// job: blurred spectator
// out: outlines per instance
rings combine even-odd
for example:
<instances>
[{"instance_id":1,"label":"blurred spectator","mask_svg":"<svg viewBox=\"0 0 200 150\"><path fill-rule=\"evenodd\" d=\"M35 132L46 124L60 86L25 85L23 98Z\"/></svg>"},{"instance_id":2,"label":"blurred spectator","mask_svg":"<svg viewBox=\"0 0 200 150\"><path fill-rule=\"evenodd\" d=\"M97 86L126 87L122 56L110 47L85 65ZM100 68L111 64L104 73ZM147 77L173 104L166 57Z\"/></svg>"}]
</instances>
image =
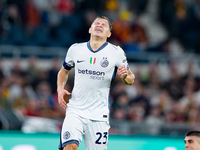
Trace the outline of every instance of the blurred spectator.
<instances>
[{"instance_id":1,"label":"blurred spectator","mask_svg":"<svg viewBox=\"0 0 200 150\"><path fill-rule=\"evenodd\" d=\"M166 113L164 112L169 112L167 111L171 110L172 105L172 101L170 96L168 92L166 90L162 90L156 95L152 96L151 100L150 102L152 107L159 107L160 111L161 111L162 115Z\"/></svg>"},{"instance_id":2,"label":"blurred spectator","mask_svg":"<svg viewBox=\"0 0 200 150\"><path fill-rule=\"evenodd\" d=\"M121 109L127 110L129 106L129 100L126 93L124 92L122 92L118 94L114 99L113 106L112 106L114 110L118 108L123 108Z\"/></svg>"},{"instance_id":3,"label":"blurred spectator","mask_svg":"<svg viewBox=\"0 0 200 150\"><path fill-rule=\"evenodd\" d=\"M10 77L6 77L1 84L1 98L5 99L7 102L9 100L10 90L9 92L9 87L12 82L12 78L9 76Z\"/></svg>"},{"instance_id":4,"label":"blurred spectator","mask_svg":"<svg viewBox=\"0 0 200 150\"><path fill-rule=\"evenodd\" d=\"M195 51L198 42L199 36L199 31L197 20L194 16L194 11L193 11L196 6L197 9L198 5L198 0L196 1L196 5L194 1L172 0L162 0L164 1L160 1L160 19L161 21L166 27L172 36L178 38L181 42L187 49L188 50L192 52L197 51L196 49Z\"/></svg>"},{"instance_id":5,"label":"blurred spectator","mask_svg":"<svg viewBox=\"0 0 200 150\"><path fill-rule=\"evenodd\" d=\"M146 51L150 52L165 53L169 53L170 51L170 44L171 38L167 38L167 39L163 41L159 44L155 46L153 46L147 47Z\"/></svg>"},{"instance_id":6,"label":"blurred spectator","mask_svg":"<svg viewBox=\"0 0 200 150\"><path fill-rule=\"evenodd\" d=\"M23 115L28 116L32 116L41 117L42 115L42 113L40 107L40 102L34 99L31 99L27 101L27 105L25 114Z\"/></svg>"},{"instance_id":7,"label":"blurred spectator","mask_svg":"<svg viewBox=\"0 0 200 150\"><path fill-rule=\"evenodd\" d=\"M116 82L115 82L111 91L111 97L116 99L116 97L120 96L118 95L124 92L126 88L126 87L123 83L116 80Z\"/></svg>"},{"instance_id":8,"label":"blurred spectator","mask_svg":"<svg viewBox=\"0 0 200 150\"><path fill-rule=\"evenodd\" d=\"M26 12L25 7L26 0L16 0L18 1L14 0L6 0L8 6L11 5L16 5L19 11L19 15L23 24L25 24L27 21L27 16Z\"/></svg>"},{"instance_id":9,"label":"blurred spectator","mask_svg":"<svg viewBox=\"0 0 200 150\"><path fill-rule=\"evenodd\" d=\"M107 16L111 19L112 19L112 21L119 19L118 18L118 13L120 5L120 2L117 0L106 0L105 3L105 11Z\"/></svg>"},{"instance_id":10,"label":"blurred spectator","mask_svg":"<svg viewBox=\"0 0 200 150\"><path fill-rule=\"evenodd\" d=\"M4 78L4 74L2 68L1 60L0 61L0 84L2 84ZM1 57L0 55L0 60L1 58Z\"/></svg>"},{"instance_id":11,"label":"blurred spectator","mask_svg":"<svg viewBox=\"0 0 200 150\"><path fill-rule=\"evenodd\" d=\"M28 99L35 98L36 96L34 91L31 86L25 84L25 80L21 77L18 76L14 77L13 77L12 81L13 79L13 81L9 87L9 98L8 98L11 104L15 99L23 97L24 98Z\"/></svg>"},{"instance_id":12,"label":"blurred spectator","mask_svg":"<svg viewBox=\"0 0 200 150\"><path fill-rule=\"evenodd\" d=\"M42 82L48 82L48 74L47 70L40 70L38 75L35 80L34 80L32 85L34 89L36 89L38 85Z\"/></svg>"},{"instance_id":13,"label":"blurred spectator","mask_svg":"<svg viewBox=\"0 0 200 150\"><path fill-rule=\"evenodd\" d=\"M40 71L37 65L38 58L35 56L30 56L28 59L29 62L28 63L27 74L31 76L29 77L32 78L34 80L37 78Z\"/></svg>"},{"instance_id":14,"label":"blurred spectator","mask_svg":"<svg viewBox=\"0 0 200 150\"><path fill-rule=\"evenodd\" d=\"M181 75L178 70L178 65L176 61L174 60L172 60L169 65L170 76L170 80L169 80L165 83L164 84L164 88L167 89L167 90L173 99L177 100L181 98L183 94L183 82L181 80Z\"/></svg>"},{"instance_id":15,"label":"blurred spectator","mask_svg":"<svg viewBox=\"0 0 200 150\"><path fill-rule=\"evenodd\" d=\"M27 0L26 5L25 9L26 7L27 17L27 27L31 28L32 27L37 27L39 24L40 23L39 14L36 8L35 9L34 0Z\"/></svg>"},{"instance_id":16,"label":"blurred spectator","mask_svg":"<svg viewBox=\"0 0 200 150\"><path fill-rule=\"evenodd\" d=\"M86 10L88 11L84 12L84 16L82 18L82 24L79 29L75 31L75 37L76 37L78 41L83 42L81 41L89 40L89 29L94 19L96 18L97 14L95 10L91 9L92 10Z\"/></svg>"},{"instance_id":17,"label":"blurred spectator","mask_svg":"<svg viewBox=\"0 0 200 150\"><path fill-rule=\"evenodd\" d=\"M8 90L3 83L1 83L0 90L0 111L3 109L7 109L11 108L11 105L9 101L8 100Z\"/></svg>"},{"instance_id":18,"label":"blurred spectator","mask_svg":"<svg viewBox=\"0 0 200 150\"><path fill-rule=\"evenodd\" d=\"M189 125L193 125L199 123L200 123L200 120L199 113L198 109L193 109L189 110L189 112L187 118L188 116L187 121L187 123L191 124Z\"/></svg>"},{"instance_id":19,"label":"blurred spectator","mask_svg":"<svg viewBox=\"0 0 200 150\"><path fill-rule=\"evenodd\" d=\"M131 26L132 30L132 38L131 43L134 44L138 45L138 46L141 50L139 51L145 50L147 46L148 42L148 41L145 29L137 22L136 22Z\"/></svg>"},{"instance_id":20,"label":"blurred spectator","mask_svg":"<svg viewBox=\"0 0 200 150\"><path fill-rule=\"evenodd\" d=\"M57 76L58 72L60 69L60 63L58 58L53 58L51 62L52 62L52 66L49 71L48 69L48 82L50 83L52 91L53 94L57 92Z\"/></svg>"},{"instance_id":21,"label":"blurred spectator","mask_svg":"<svg viewBox=\"0 0 200 150\"><path fill-rule=\"evenodd\" d=\"M125 88L125 92L126 92L129 99L132 99L137 96L138 92L137 94L137 86L139 86L135 84L139 84L138 81L139 80L136 80L133 85L129 86L126 86Z\"/></svg>"},{"instance_id":22,"label":"blurred spectator","mask_svg":"<svg viewBox=\"0 0 200 150\"><path fill-rule=\"evenodd\" d=\"M140 122L144 120L145 116L145 106L141 103L134 103L133 105L133 102L130 106L130 108L128 114L128 119L134 122Z\"/></svg>"},{"instance_id":23,"label":"blurred spectator","mask_svg":"<svg viewBox=\"0 0 200 150\"><path fill-rule=\"evenodd\" d=\"M191 62L188 62L187 66L185 68L186 70L184 75L183 76L184 79L189 78L187 77L195 78L196 81L198 79L197 75L198 77L198 71L197 73L198 67L199 66L196 66L194 62L190 61Z\"/></svg>"},{"instance_id":24,"label":"blurred spectator","mask_svg":"<svg viewBox=\"0 0 200 150\"><path fill-rule=\"evenodd\" d=\"M35 32L36 39L34 40L38 41L37 36L40 40L41 37L41 40L37 42L41 44L41 46L59 46L57 36L57 31L61 24L63 15L59 11L57 7L57 3L60 1L46 0L33 0L34 3L30 3L35 6L31 6L34 8L35 8L38 13L40 24L37 28L36 26L34 33L33 31L33 35ZM60 44L60 48L62 46L61 42Z\"/></svg>"},{"instance_id":25,"label":"blurred spectator","mask_svg":"<svg viewBox=\"0 0 200 150\"><path fill-rule=\"evenodd\" d=\"M149 115L145 118L145 122L149 125L151 126L151 130L150 133L155 135L159 134L159 128L162 124L163 126L164 121L163 123L163 117L162 119L160 108L158 107L153 107L151 110Z\"/></svg>"},{"instance_id":26,"label":"blurred spectator","mask_svg":"<svg viewBox=\"0 0 200 150\"><path fill-rule=\"evenodd\" d=\"M190 105L191 107L193 103L194 104L198 106L199 108L200 106L200 99L197 97L196 92L195 82L194 78L187 78L185 82L183 90L184 94L184 96L179 100L181 105L184 107L186 108L184 109L189 109Z\"/></svg>"},{"instance_id":27,"label":"blurred spectator","mask_svg":"<svg viewBox=\"0 0 200 150\"><path fill-rule=\"evenodd\" d=\"M106 4L106 10L110 12L115 11L118 9L119 2L117 1L119 0L106 0L105 6Z\"/></svg>"},{"instance_id":28,"label":"blurred spectator","mask_svg":"<svg viewBox=\"0 0 200 150\"><path fill-rule=\"evenodd\" d=\"M0 18L1 20L3 30L3 34L8 36L8 35L12 28L16 26L20 26L22 22L21 21L21 17L19 13L19 8L16 6L18 5L12 4L10 5L9 5L3 10Z\"/></svg>"},{"instance_id":29,"label":"blurred spectator","mask_svg":"<svg viewBox=\"0 0 200 150\"><path fill-rule=\"evenodd\" d=\"M24 121L26 113L26 109L29 101L29 99L25 97L19 97L15 99L12 104L12 107L15 112L15 113L18 117L18 118L22 123Z\"/></svg>"},{"instance_id":30,"label":"blurred spectator","mask_svg":"<svg viewBox=\"0 0 200 150\"><path fill-rule=\"evenodd\" d=\"M58 109L62 109L59 106L59 105L57 101L54 97L51 90L50 84L48 82L42 81L44 82L40 82L37 87L36 91L37 97L37 101L39 101L39 108L41 112L41 116L43 117L50 118L58 118L63 117L63 116L62 112L64 112Z\"/></svg>"},{"instance_id":31,"label":"blurred spectator","mask_svg":"<svg viewBox=\"0 0 200 150\"><path fill-rule=\"evenodd\" d=\"M119 15L119 19L118 19L115 21L113 23L112 35L111 37L112 41L119 43L129 43L131 40L132 33L131 32L131 14L132 16L131 12L127 11L123 10L125 11L121 11Z\"/></svg>"},{"instance_id":32,"label":"blurred spectator","mask_svg":"<svg viewBox=\"0 0 200 150\"><path fill-rule=\"evenodd\" d=\"M50 8L49 7L55 6L56 5L56 1L54 0L33 0L34 4L34 5L38 11L40 13L41 13L46 10Z\"/></svg>"},{"instance_id":33,"label":"blurred spectator","mask_svg":"<svg viewBox=\"0 0 200 150\"><path fill-rule=\"evenodd\" d=\"M137 18L134 17L135 14L131 11L125 10L123 10L119 12L119 18L113 22L113 30L111 38L111 40L115 42L116 43L122 43L121 45L125 51L141 52L142 51L146 49L148 42L146 34L146 32L142 26L137 22Z\"/></svg>"},{"instance_id":34,"label":"blurred spectator","mask_svg":"<svg viewBox=\"0 0 200 150\"><path fill-rule=\"evenodd\" d=\"M157 125L161 125L163 123L161 115L160 108L158 107L153 107L150 112L150 114L146 117L145 121L147 121L145 122L152 125L156 124Z\"/></svg>"},{"instance_id":35,"label":"blurred spectator","mask_svg":"<svg viewBox=\"0 0 200 150\"><path fill-rule=\"evenodd\" d=\"M8 79L9 85L8 90L9 88L9 98L8 98L11 104L15 99L22 97L24 97L28 99L31 98L35 97L34 91L33 91L32 87L28 84L27 83L26 76L26 72L22 69L21 64L21 60L19 59L18 58L15 62L13 67L11 71L10 77Z\"/></svg>"},{"instance_id":36,"label":"blurred spectator","mask_svg":"<svg viewBox=\"0 0 200 150\"><path fill-rule=\"evenodd\" d=\"M9 104L7 100L6 93L5 92L5 88L6 88L4 83L6 79L5 79L2 68L1 61L0 62L0 109L3 108L7 108L7 107Z\"/></svg>"},{"instance_id":37,"label":"blurred spectator","mask_svg":"<svg viewBox=\"0 0 200 150\"><path fill-rule=\"evenodd\" d=\"M94 1L88 0L84 0L80 1L77 1L78 5L77 11L83 12L81 11L85 12L83 11L88 10L93 9L97 11L95 12L100 12L104 10L105 6L105 1L103 0Z\"/></svg>"},{"instance_id":38,"label":"blurred spectator","mask_svg":"<svg viewBox=\"0 0 200 150\"><path fill-rule=\"evenodd\" d=\"M131 110L129 114L129 117L133 115L131 113L132 110L137 115L138 113L137 110L140 112L139 114L140 116L138 117L143 117L139 119L142 119L148 115L149 115L151 107L150 103L150 99L147 96L145 90L146 92L145 87L141 86L140 86L138 90L138 95L134 98L130 100L129 104L131 108ZM136 107L138 107L136 111L132 109ZM133 117L129 118L131 119Z\"/></svg>"},{"instance_id":39,"label":"blurred spectator","mask_svg":"<svg viewBox=\"0 0 200 150\"><path fill-rule=\"evenodd\" d=\"M60 12L66 15L70 15L70 14L74 13L75 9L75 2L72 0L57 0L56 4L57 3L56 5L58 6L56 6L59 11Z\"/></svg>"},{"instance_id":40,"label":"blurred spectator","mask_svg":"<svg viewBox=\"0 0 200 150\"><path fill-rule=\"evenodd\" d=\"M24 77L26 73L22 68L21 63L22 59L20 58L15 58L14 63L11 65L13 65L11 71L10 69L11 72L11 74L14 78L15 76Z\"/></svg>"},{"instance_id":41,"label":"blurred spectator","mask_svg":"<svg viewBox=\"0 0 200 150\"><path fill-rule=\"evenodd\" d=\"M175 101L172 101L172 105L170 106L172 106L170 111L165 113L165 122L168 123L173 122L180 123L184 123L186 120L186 113L184 109L185 108L181 106L179 102Z\"/></svg>"},{"instance_id":42,"label":"blurred spectator","mask_svg":"<svg viewBox=\"0 0 200 150\"><path fill-rule=\"evenodd\" d=\"M125 109L121 108L116 108L115 113L114 111L114 116L111 118L116 120L119 121L123 121L127 120L127 113Z\"/></svg>"}]
</instances>

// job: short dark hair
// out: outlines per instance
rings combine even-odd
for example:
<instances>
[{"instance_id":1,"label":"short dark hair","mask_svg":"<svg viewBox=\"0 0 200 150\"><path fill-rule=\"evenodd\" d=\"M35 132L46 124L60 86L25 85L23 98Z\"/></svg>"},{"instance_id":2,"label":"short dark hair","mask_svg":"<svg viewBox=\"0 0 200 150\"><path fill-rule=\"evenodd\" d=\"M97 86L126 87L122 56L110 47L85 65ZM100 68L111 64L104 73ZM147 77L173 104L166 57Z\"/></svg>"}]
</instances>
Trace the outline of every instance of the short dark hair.
<instances>
[{"instance_id":1,"label":"short dark hair","mask_svg":"<svg viewBox=\"0 0 200 150\"><path fill-rule=\"evenodd\" d=\"M194 130L192 131L190 131L185 134L185 136L195 136L200 137L200 131Z\"/></svg>"},{"instance_id":2,"label":"short dark hair","mask_svg":"<svg viewBox=\"0 0 200 150\"><path fill-rule=\"evenodd\" d=\"M112 29L112 23L110 19L108 17L104 16L97 16L94 21L99 18L104 19L106 19L108 21L110 32Z\"/></svg>"}]
</instances>

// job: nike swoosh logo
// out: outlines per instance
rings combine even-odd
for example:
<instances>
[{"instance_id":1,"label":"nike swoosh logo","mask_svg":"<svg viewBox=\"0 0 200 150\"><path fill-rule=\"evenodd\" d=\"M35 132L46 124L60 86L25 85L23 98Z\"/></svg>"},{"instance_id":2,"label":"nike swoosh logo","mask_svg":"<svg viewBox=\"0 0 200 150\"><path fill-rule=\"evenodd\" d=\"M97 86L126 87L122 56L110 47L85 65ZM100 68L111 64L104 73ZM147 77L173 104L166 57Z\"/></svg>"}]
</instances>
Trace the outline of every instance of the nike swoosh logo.
<instances>
[{"instance_id":1,"label":"nike swoosh logo","mask_svg":"<svg viewBox=\"0 0 200 150\"><path fill-rule=\"evenodd\" d=\"M80 63L86 61L84 60L77 60L77 63Z\"/></svg>"}]
</instances>

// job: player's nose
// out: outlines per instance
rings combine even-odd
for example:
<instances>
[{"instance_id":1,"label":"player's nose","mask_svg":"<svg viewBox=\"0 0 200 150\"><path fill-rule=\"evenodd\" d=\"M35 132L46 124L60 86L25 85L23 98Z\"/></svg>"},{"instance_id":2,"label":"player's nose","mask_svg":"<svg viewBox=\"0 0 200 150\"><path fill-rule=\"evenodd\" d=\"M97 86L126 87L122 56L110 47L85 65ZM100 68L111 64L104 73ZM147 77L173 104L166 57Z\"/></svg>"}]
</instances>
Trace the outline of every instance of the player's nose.
<instances>
[{"instance_id":1,"label":"player's nose","mask_svg":"<svg viewBox=\"0 0 200 150\"><path fill-rule=\"evenodd\" d=\"M189 147L188 146L187 141L185 144L185 148Z\"/></svg>"}]
</instances>

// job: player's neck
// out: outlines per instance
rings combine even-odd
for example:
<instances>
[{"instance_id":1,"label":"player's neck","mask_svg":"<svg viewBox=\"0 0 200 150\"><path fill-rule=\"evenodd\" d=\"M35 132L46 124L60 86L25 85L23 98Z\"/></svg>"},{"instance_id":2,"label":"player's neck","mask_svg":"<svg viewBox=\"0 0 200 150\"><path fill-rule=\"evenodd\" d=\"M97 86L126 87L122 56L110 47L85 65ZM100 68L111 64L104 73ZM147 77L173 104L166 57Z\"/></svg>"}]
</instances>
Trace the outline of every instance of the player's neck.
<instances>
[{"instance_id":1,"label":"player's neck","mask_svg":"<svg viewBox=\"0 0 200 150\"><path fill-rule=\"evenodd\" d=\"M94 40L90 39L90 45L93 51L94 50L95 51L99 49L106 41L107 40Z\"/></svg>"}]
</instances>

